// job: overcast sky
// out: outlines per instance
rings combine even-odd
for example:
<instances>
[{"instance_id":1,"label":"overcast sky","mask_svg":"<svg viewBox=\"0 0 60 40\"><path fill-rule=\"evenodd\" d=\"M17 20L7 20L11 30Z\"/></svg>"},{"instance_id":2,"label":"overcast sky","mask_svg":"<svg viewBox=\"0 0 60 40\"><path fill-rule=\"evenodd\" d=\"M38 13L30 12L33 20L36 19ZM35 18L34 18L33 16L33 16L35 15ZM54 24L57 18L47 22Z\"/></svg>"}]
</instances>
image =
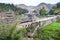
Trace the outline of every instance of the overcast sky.
<instances>
[{"instance_id":1,"label":"overcast sky","mask_svg":"<svg viewBox=\"0 0 60 40\"><path fill-rule=\"evenodd\" d=\"M60 2L60 0L0 0L0 3L8 3L13 4L11 3L16 4L24 4L30 6L30 5L34 6L38 5L38 4L43 2L48 3L54 4L58 2Z\"/></svg>"}]
</instances>

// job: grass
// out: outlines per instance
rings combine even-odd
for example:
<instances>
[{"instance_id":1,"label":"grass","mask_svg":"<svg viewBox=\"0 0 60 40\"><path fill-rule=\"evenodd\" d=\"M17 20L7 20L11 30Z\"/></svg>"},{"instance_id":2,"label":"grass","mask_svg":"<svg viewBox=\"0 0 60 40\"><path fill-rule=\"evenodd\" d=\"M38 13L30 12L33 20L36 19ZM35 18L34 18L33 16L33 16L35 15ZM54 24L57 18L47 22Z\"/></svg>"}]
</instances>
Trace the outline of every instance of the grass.
<instances>
[{"instance_id":1,"label":"grass","mask_svg":"<svg viewBox=\"0 0 60 40\"><path fill-rule=\"evenodd\" d=\"M57 40L55 39L60 39L60 21L57 21L53 23L46 26L42 27L42 34L45 35L46 38L50 38L49 37L54 39Z\"/></svg>"},{"instance_id":2,"label":"grass","mask_svg":"<svg viewBox=\"0 0 60 40\"><path fill-rule=\"evenodd\" d=\"M58 22L59 21L55 22L46 26L43 27L44 30L60 30L60 21Z\"/></svg>"}]
</instances>

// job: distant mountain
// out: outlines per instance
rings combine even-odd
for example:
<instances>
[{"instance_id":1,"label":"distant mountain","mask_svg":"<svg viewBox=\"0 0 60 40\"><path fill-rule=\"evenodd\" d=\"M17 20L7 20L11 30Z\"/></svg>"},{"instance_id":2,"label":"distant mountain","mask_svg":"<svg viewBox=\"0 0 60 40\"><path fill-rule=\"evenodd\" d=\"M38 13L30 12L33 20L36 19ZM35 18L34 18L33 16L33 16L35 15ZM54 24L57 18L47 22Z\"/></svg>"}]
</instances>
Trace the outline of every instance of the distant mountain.
<instances>
[{"instance_id":1,"label":"distant mountain","mask_svg":"<svg viewBox=\"0 0 60 40\"><path fill-rule=\"evenodd\" d=\"M38 9L42 6L47 4L44 3L42 3L36 6L27 6L23 4L16 5L16 7L24 9L29 9L27 10L32 9L37 9L38 7Z\"/></svg>"},{"instance_id":2,"label":"distant mountain","mask_svg":"<svg viewBox=\"0 0 60 40\"><path fill-rule=\"evenodd\" d=\"M59 9L60 7L60 2L59 2L56 4Z\"/></svg>"},{"instance_id":3,"label":"distant mountain","mask_svg":"<svg viewBox=\"0 0 60 40\"><path fill-rule=\"evenodd\" d=\"M56 6L56 4L51 4L41 3L36 6L27 6L23 4L20 4L16 6L19 8L31 10L32 9L37 11L38 14L41 8L42 10L43 6L47 11L48 12L53 8L51 7Z\"/></svg>"},{"instance_id":4,"label":"distant mountain","mask_svg":"<svg viewBox=\"0 0 60 40\"><path fill-rule=\"evenodd\" d=\"M40 3L40 4L36 6L35 10L36 10L38 14L40 10L44 7L48 13L49 9L46 3Z\"/></svg>"},{"instance_id":5,"label":"distant mountain","mask_svg":"<svg viewBox=\"0 0 60 40\"><path fill-rule=\"evenodd\" d=\"M47 4L48 9L52 9L53 5L51 4Z\"/></svg>"},{"instance_id":6,"label":"distant mountain","mask_svg":"<svg viewBox=\"0 0 60 40\"><path fill-rule=\"evenodd\" d=\"M44 8L48 9L46 8L51 9L52 8L52 4L40 3L39 5L35 6L27 6L23 4L15 5L19 8L26 9L41 9L42 7L46 7Z\"/></svg>"},{"instance_id":7,"label":"distant mountain","mask_svg":"<svg viewBox=\"0 0 60 40\"><path fill-rule=\"evenodd\" d=\"M51 10L53 6L58 6L55 4L47 4L48 9Z\"/></svg>"},{"instance_id":8,"label":"distant mountain","mask_svg":"<svg viewBox=\"0 0 60 40\"><path fill-rule=\"evenodd\" d=\"M50 10L51 10L53 6L58 6L55 4L50 4L44 3L40 3L40 4L36 6L36 9L39 13L39 10L43 8L44 7L48 13Z\"/></svg>"},{"instance_id":9,"label":"distant mountain","mask_svg":"<svg viewBox=\"0 0 60 40\"><path fill-rule=\"evenodd\" d=\"M17 9L18 8L26 9L27 7L27 6L23 4L16 5Z\"/></svg>"},{"instance_id":10,"label":"distant mountain","mask_svg":"<svg viewBox=\"0 0 60 40\"><path fill-rule=\"evenodd\" d=\"M28 6L28 8L33 9L36 7L34 6Z\"/></svg>"},{"instance_id":11,"label":"distant mountain","mask_svg":"<svg viewBox=\"0 0 60 40\"><path fill-rule=\"evenodd\" d=\"M34 9L36 7L34 6L27 6L23 4L16 5L17 8L28 9L26 10Z\"/></svg>"}]
</instances>

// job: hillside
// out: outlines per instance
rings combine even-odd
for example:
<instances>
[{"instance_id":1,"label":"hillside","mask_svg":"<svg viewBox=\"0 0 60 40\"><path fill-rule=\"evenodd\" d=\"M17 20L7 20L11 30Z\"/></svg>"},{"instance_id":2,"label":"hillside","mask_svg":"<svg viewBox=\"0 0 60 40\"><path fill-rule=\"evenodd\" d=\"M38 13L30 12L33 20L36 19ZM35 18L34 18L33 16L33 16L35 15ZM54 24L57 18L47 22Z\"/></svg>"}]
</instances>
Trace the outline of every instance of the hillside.
<instances>
[{"instance_id":1,"label":"hillside","mask_svg":"<svg viewBox=\"0 0 60 40\"><path fill-rule=\"evenodd\" d=\"M28 11L26 9L18 8L12 4L10 4L0 3L0 12L5 12L11 10L18 13L19 14L26 13Z\"/></svg>"},{"instance_id":2,"label":"hillside","mask_svg":"<svg viewBox=\"0 0 60 40\"><path fill-rule=\"evenodd\" d=\"M44 7L48 13L52 8L52 7L57 5L53 4L49 4L45 3L41 3L36 6L28 6L24 4L19 4L15 6L18 8L26 9L33 12L32 10L35 10L37 14L38 12L39 14L40 9L42 9Z\"/></svg>"}]
</instances>

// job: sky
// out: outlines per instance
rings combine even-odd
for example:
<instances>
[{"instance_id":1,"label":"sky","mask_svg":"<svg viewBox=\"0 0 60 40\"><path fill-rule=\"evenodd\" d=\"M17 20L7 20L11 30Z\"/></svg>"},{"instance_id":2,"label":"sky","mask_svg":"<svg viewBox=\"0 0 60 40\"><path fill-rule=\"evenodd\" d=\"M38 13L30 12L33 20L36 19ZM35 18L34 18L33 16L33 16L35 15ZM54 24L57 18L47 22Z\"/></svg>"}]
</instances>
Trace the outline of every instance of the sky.
<instances>
[{"instance_id":1,"label":"sky","mask_svg":"<svg viewBox=\"0 0 60 40\"><path fill-rule=\"evenodd\" d=\"M60 2L60 0L0 0L0 3L5 3L16 4L24 4L28 6L35 6L43 2L46 3L50 4L48 3L53 4L57 4L55 3Z\"/></svg>"}]
</instances>

